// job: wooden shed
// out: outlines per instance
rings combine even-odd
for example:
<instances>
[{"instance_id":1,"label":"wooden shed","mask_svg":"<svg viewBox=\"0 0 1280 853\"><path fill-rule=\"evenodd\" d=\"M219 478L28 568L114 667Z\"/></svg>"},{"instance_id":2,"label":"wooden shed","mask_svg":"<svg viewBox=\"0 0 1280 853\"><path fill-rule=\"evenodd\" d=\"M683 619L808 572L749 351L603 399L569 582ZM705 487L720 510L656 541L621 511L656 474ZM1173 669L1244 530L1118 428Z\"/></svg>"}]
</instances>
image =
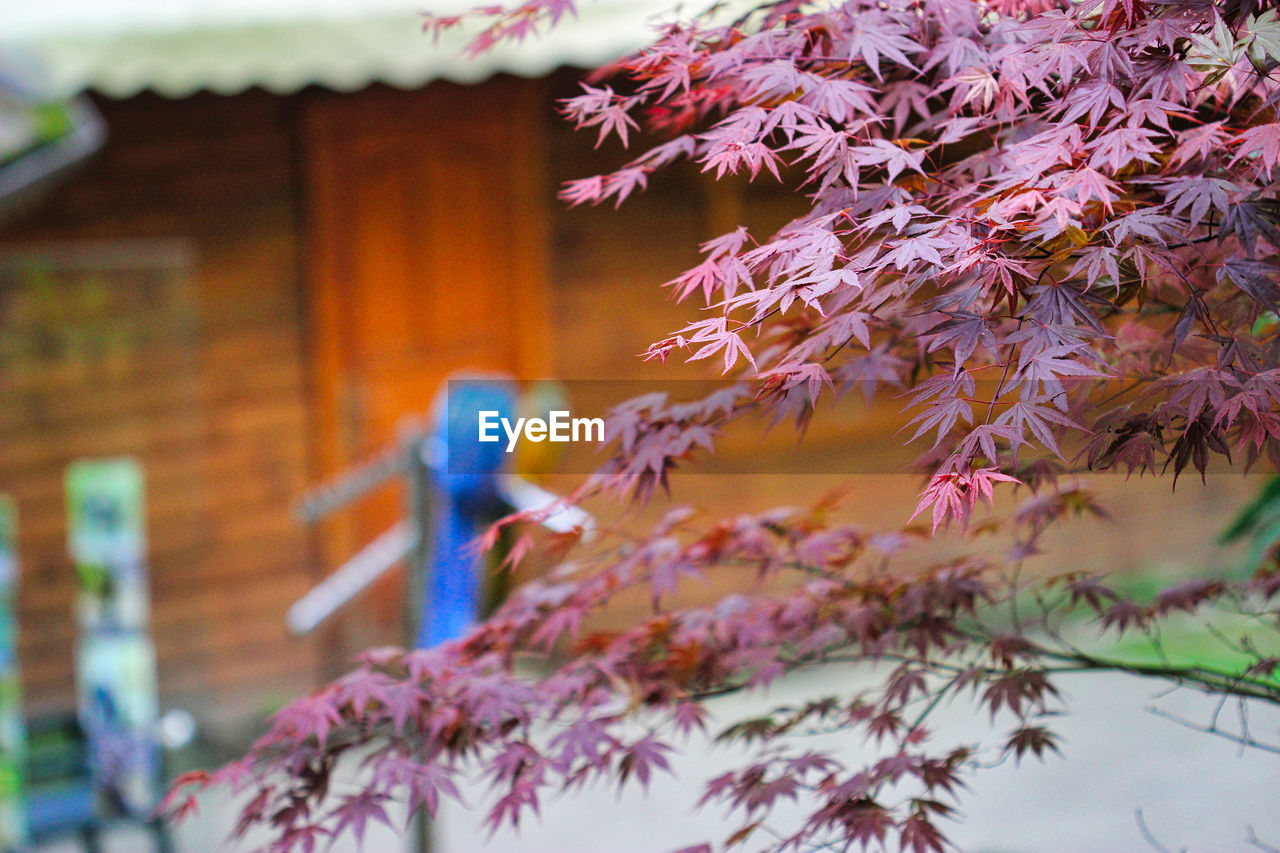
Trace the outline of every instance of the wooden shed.
<instances>
[{"instance_id":1,"label":"wooden shed","mask_svg":"<svg viewBox=\"0 0 1280 853\"><path fill-rule=\"evenodd\" d=\"M676 270L688 255L667 258L660 240L630 241L627 221L613 221L611 234L581 235L586 220L557 209L557 180L589 168L590 145L550 141L569 132L554 117L553 101L573 83L558 67L595 65L639 42L646 3L601 0L550 41L465 62L456 44L435 46L422 34L415 3L401 0L190 4L144 0L60 0L14 12L0 46L42 62L56 95L89 92L105 120L109 138L99 155L34 207L0 224L0 488L19 506L21 660L29 704L64 707L72 703L73 579L67 550L62 475L73 458L122 455L140 458L146 472L154 625L163 700L211 717L250 714L315 683L322 658L398 639L398 589L391 579L325 640L290 638L283 619L287 604L398 514L401 497L388 491L313 534L291 512L303 490L393 440L403 414L426 411L441 379L458 368L498 370L532 378L557 371L551 342L602 324L609 289L629 282L602 280L591 252L606 252L654 282L655 267ZM585 342L583 375L598 375L666 329L655 320L613 335L607 354ZM700 208L667 202L660 213L672 228L702 230Z\"/></svg>"}]
</instances>

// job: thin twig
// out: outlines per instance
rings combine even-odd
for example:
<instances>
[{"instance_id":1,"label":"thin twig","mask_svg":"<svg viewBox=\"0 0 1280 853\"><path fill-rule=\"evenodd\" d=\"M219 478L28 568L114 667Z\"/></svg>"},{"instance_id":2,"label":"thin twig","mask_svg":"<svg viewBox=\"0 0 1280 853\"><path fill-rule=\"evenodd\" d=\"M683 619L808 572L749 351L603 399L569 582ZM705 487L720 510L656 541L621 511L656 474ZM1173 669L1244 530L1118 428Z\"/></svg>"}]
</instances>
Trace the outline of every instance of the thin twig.
<instances>
[{"instance_id":1,"label":"thin twig","mask_svg":"<svg viewBox=\"0 0 1280 853\"><path fill-rule=\"evenodd\" d=\"M1155 715L1161 717L1190 730L1205 734L1209 734L1229 740L1245 747L1253 748L1280 755L1280 746L1259 741L1247 734L1241 734L1229 731L1213 726L1205 726L1164 710L1156 706L1148 706L1146 710Z\"/></svg>"},{"instance_id":2,"label":"thin twig","mask_svg":"<svg viewBox=\"0 0 1280 853\"><path fill-rule=\"evenodd\" d=\"M1280 853L1280 848L1262 842L1257 836L1252 826L1247 826L1247 840L1249 844L1266 853Z\"/></svg>"},{"instance_id":3,"label":"thin twig","mask_svg":"<svg viewBox=\"0 0 1280 853\"><path fill-rule=\"evenodd\" d=\"M1149 828L1146 823L1141 808L1135 810L1135 818L1140 832L1146 842L1154 849L1160 853L1173 853L1156 838ZM1186 853L1184 849L1181 853Z\"/></svg>"}]
</instances>

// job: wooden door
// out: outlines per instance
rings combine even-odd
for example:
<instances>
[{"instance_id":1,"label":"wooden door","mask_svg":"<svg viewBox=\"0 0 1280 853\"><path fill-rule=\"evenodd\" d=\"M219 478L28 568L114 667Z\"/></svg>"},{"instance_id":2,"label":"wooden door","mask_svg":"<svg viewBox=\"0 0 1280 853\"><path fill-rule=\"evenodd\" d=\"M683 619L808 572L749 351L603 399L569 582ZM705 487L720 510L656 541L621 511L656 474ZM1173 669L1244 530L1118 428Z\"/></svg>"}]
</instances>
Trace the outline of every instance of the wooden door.
<instances>
[{"instance_id":1,"label":"wooden door","mask_svg":"<svg viewBox=\"0 0 1280 853\"><path fill-rule=\"evenodd\" d=\"M416 93L377 88L349 95L326 94L304 103L303 126L309 215L308 266L317 473L328 477L396 440L397 426L406 416L426 415L443 379L458 370L495 371L531 377L544 371L547 330L545 305L548 201L543 179L542 84L502 78L471 88L438 83ZM330 569L395 521L403 511L403 494L384 490L326 528L321 551ZM402 572L366 596L358 618L347 620L350 645L398 640Z\"/></svg>"}]
</instances>

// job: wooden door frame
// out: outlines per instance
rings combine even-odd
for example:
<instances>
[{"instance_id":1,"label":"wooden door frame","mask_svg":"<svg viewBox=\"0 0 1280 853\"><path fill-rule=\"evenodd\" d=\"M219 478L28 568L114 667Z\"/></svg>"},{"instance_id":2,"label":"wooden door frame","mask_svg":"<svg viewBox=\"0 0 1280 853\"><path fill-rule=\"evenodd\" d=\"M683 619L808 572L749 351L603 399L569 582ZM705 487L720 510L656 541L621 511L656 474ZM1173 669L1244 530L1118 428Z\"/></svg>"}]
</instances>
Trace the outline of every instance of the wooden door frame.
<instances>
[{"instance_id":1,"label":"wooden door frame","mask_svg":"<svg viewBox=\"0 0 1280 853\"><path fill-rule=\"evenodd\" d=\"M345 176L335 142L355 133L421 131L421 127L442 121L467 122L474 117L500 116L506 133L501 149L508 153L501 167L509 170L513 195L504 201L509 228L492 238L503 241L511 261L510 279L521 284L510 289L516 323L512 345L522 378L544 378L552 362L549 315L550 219L554 190L547 185L546 126L549 113L546 81L500 77L472 87L438 82L418 91L401 91L378 85L357 93L308 92L299 99L298 117L304 294L312 436L313 479L318 482L342 471L357 451L344 423L348 377L355 345L343 314L350 270L344 269L343 239L348 239L342 213ZM319 527L316 549L325 574L359 547L354 524L338 519Z\"/></svg>"}]
</instances>

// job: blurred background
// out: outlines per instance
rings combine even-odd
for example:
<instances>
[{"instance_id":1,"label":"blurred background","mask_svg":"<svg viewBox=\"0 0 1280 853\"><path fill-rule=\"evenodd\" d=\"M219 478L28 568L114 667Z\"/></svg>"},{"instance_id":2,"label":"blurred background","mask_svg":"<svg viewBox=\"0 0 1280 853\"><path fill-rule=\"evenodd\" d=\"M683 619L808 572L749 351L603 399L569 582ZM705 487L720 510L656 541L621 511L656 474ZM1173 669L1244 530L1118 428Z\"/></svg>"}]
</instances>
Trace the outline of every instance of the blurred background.
<instances>
[{"instance_id":1,"label":"blurred background","mask_svg":"<svg viewBox=\"0 0 1280 853\"><path fill-rule=\"evenodd\" d=\"M8 497L4 547L17 581L7 588L14 682L1 711L24 721L34 748L3 789L6 803L44 784L39 839L71 848L93 840L83 821L97 806L74 798L85 708L84 637L106 626L144 639L103 654L108 675L133 667L144 718L162 721L163 773L210 765L238 753L278 705L340 672L359 649L404 641L405 573L392 571L307 637L290 634L285 617L290 604L403 515L407 494L393 482L312 526L301 523L294 509L308 489L396 443L404 417L428 413L444 379L459 370L496 372L519 378L617 382L619 402L634 381L706 376L702 365L651 365L637 355L697 315L699 304L674 305L659 285L698 261L697 244L744 223L764 234L803 209L778 183L714 182L693 168L674 169L617 211L568 209L554 198L561 182L617 167L624 153L573 130L554 112L584 73L644 43L653 4L637 0L595 0L551 36L464 59L461 40L423 35L418 0L8 0L0 27L0 493ZM726 473L692 470L676 482L676 498L723 514L812 501L834 487L848 490L842 512L870 528L904 523L921 483L905 469L897 401L855 406L817 421L803 444L808 473L796 473L797 440L786 428L725 438ZM1234 559L1214 538L1258 483L1213 473L1204 485L1097 478L1115 518L1063 536L1044 569L1086 568L1155 577L1179 576ZM117 615L93 609L94 584L95 548L134 566L140 597ZM87 470L90 486L130 494L109 519L76 501L75 465L106 460L125 467ZM213 807L177 847L213 851L230 811ZM567 491L577 480L546 461L532 470L551 491ZM140 829L113 842L122 850L162 842ZM737 582L716 576L692 595L710 597ZM610 613L620 624L643 611L641 600ZM447 849L473 849L466 830L455 830ZM530 849L571 849L558 839ZM667 804L690 798L676 787ZM518 849L512 838L490 849Z\"/></svg>"}]
</instances>

